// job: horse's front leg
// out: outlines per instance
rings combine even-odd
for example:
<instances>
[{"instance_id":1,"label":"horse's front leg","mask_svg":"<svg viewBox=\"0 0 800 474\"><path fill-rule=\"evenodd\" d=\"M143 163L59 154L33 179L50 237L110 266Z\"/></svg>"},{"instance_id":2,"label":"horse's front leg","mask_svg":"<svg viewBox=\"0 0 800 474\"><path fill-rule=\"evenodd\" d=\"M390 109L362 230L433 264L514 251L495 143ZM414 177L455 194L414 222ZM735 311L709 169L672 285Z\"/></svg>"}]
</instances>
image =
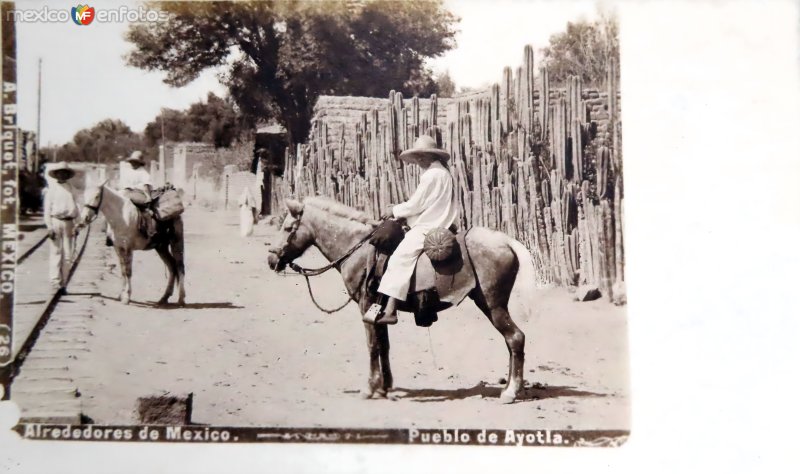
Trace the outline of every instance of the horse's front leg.
<instances>
[{"instance_id":1,"label":"horse's front leg","mask_svg":"<svg viewBox=\"0 0 800 474\"><path fill-rule=\"evenodd\" d=\"M130 282L132 274L132 250L116 247L115 248L119 259L121 274L123 282L122 288L119 297L120 301L124 304L129 304L131 293L131 284Z\"/></svg>"},{"instance_id":2,"label":"horse's front leg","mask_svg":"<svg viewBox=\"0 0 800 474\"><path fill-rule=\"evenodd\" d=\"M382 387L384 392L387 392L393 388L393 378L389 358L389 352L390 346L389 341L388 326L384 325L375 326L379 348L380 367L383 380Z\"/></svg>"},{"instance_id":3,"label":"horse's front leg","mask_svg":"<svg viewBox=\"0 0 800 474\"><path fill-rule=\"evenodd\" d=\"M375 325L365 322L364 324L366 333L368 350L370 361L370 372L367 387L362 393L362 398L366 399L371 398L375 395L381 396L385 396L386 392L383 387L382 378L380 368L380 347Z\"/></svg>"}]
</instances>

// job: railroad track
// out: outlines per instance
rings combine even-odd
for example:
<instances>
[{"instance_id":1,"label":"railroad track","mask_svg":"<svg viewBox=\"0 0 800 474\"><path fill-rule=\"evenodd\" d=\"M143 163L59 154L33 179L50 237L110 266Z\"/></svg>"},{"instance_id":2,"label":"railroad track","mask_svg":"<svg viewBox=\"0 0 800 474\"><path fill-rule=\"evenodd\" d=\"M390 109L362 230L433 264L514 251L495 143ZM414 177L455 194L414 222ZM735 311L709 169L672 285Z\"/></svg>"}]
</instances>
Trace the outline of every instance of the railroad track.
<instances>
[{"instance_id":1,"label":"railroad track","mask_svg":"<svg viewBox=\"0 0 800 474\"><path fill-rule=\"evenodd\" d=\"M24 341L16 353L10 367L11 381L18 375L20 368L36 342L43 328L45 327L63 294L60 290L51 294L41 305L42 309L35 317L35 322L32 326L30 331L24 337ZM86 248L91 230L91 223L78 237L79 241L79 245L69 273L67 283L69 283L79 264ZM47 240L47 235L45 235L17 259L18 266L26 260L42 247L43 243ZM15 309L14 322L17 322L16 307Z\"/></svg>"},{"instance_id":2,"label":"railroad track","mask_svg":"<svg viewBox=\"0 0 800 474\"><path fill-rule=\"evenodd\" d=\"M16 263L18 266L30 256L46 242L48 238L47 234L46 234L41 238L30 248L17 258Z\"/></svg>"}]
</instances>

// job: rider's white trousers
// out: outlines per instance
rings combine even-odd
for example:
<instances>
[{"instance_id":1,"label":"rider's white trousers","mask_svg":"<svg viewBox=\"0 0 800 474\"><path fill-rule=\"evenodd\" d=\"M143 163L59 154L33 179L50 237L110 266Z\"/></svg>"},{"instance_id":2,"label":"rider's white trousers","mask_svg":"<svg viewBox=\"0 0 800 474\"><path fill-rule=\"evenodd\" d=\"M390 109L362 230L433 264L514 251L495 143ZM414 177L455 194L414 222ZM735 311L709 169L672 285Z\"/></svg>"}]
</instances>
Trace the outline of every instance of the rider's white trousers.
<instances>
[{"instance_id":1,"label":"rider's white trousers","mask_svg":"<svg viewBox=\"0 0 800 474\"><path fill-rule=\"evenodd\" d=\"M417 227L410 230L406 233L404 238L389 259L388 266L382 278L378 291L383 294L397 299L401 301L405 301L407 297L410 284L410 280L413 275L418 257L423 250L424 240L429 229L425 229Z\"/></svg>"}]
</instances>

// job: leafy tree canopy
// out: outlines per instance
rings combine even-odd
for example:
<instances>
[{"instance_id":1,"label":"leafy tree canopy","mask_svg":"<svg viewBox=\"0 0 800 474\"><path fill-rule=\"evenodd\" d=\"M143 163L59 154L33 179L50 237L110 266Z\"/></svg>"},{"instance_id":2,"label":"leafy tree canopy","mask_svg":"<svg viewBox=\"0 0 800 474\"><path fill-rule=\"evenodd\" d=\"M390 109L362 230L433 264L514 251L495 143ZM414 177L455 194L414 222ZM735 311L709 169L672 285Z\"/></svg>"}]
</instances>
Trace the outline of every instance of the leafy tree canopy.
<instances>
[{"instance_id":1,"label":"leafy tree canopy","mask_svg":"<svg viewBox=\"0 0 800 474\"><path fill-rule=\"evenodd\" d=\"M438 97L449 98L453 97L456 93L456 85L450 76L449 71L445 71L439 75L436 79L437 87L438 91L437 92Z\"/></svg>"},{"instance_id":2,"label":"leafy tree canopy","mask_svg":"<svg viewBox=\"0 0 800 474\"><path fill-rule=\"evenodd\" d=\"M78 131L74 136L72 141L58 148L57 154L54 150L42 150L50 160L54 158L60 161L85 161L97 163L109 163L117 161L119 157L128 155L133 150L142 148L143 143L140 135L132 131L128 125L117 119L106 119L91 127Z\"/></svg>"},{"instance_id":3,"label":"leafy tree canopy","mask_svg":"<svg viewBox=\"0 0 800 474\"><path fill-rule=\"evenodd\" d=\"M147 124L144 130L144 141L149 146L156 146L160 144L162 139L162 123L163 125L163 138L167 141L177 141L202 142L212 144L217 148L228 147L243 134L246 127L232 103L209 92L206 102L196 102L184 111L169 109L164 109L154 120Z\"/></svg>"},{"instance_id":4,"label":"leafy tree canopy","mask_svg":"<svg viewBox=\"0 0 800 474\"><path fill-rule=\"evenodd\" d=\"M453 47L457 18L443 8L441 1L411 0L400 2L392 0L333 0L322 2L288 0L248 2L158 2L151 6L169 13L169 21L132 25L126 37L135 47L128 57L129 64L143 69L166 71L165 82L174 86L186 85L207 68L222 68L221 77L240 111L253 122L275 117L286 127L295 142L304 141L308 133L313 106L318 96L323 94L358 95L385 97L391 89L399 90L406 95L419 94L425 95L436 91L436 84L424 63L425 59L438 56Z\"/></svg>"},{"instance_id":5,"label":"leafy tree canopy","mask_svg":"<svg viewBox=\"0 0 800 474\"><path fill-rule=\"evenodd\" d=\"M570 76L575 75L579 76L585 84L600 86L606 83L609 57L614 57L619 65L618 23L615 17L607 13L600 11L600 20L593 22L581 21L567 23L567 31L550 36L550 46L543 49L544 61L547 65L550 80L556 83L562 83Z\"/></svg>"},{"instance_id":6,"label":"leafy tree canopy","mask_svg":"<svg viewBox=\"0 0 800 474\"><path fill-rule=\"evenodd\" d=\"M200 101L191 105L185 110L163 109L159 115L146 125L143 133L133 132L127 124L117 119L106 119L88 128L78 131L71 142L59 147L53 147L41 150L48 160L111 163L129 155L135 149L143 152L145 160L158 159L158 147L162 141L162 122L164 139L168 142L200 142L212 144L218 148L227 148L247 138L248 126L243 123L239 115L230 101L209 93L206 101Z\"/></svg>"}]
</instances>

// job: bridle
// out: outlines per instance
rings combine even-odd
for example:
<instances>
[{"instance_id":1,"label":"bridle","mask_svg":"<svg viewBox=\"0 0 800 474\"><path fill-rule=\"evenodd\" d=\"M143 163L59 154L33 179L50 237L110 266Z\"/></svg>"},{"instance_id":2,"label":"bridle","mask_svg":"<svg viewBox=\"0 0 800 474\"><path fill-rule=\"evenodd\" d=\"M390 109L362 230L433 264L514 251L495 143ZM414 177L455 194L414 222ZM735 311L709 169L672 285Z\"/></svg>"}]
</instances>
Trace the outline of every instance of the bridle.
<instances>
[{"instance_id":1,"label":"bridle","mask_svg":"<svg viewBox=\"0 0 800 474\"><path fill-rule=\"evenodd\" d=\"M349 304L352 299L349 296L345 303L335 309L330 310L321 307L317 302L313 294L310 284L310 277L320 275L334 268L339 269L340 265L350 257L370 239L378 229L377 226L343 255L327 265L314 269L308 269L294 263L293 260L286 260L284 249L282 248L276 252L278 259L278 264L283 263L305 278L309 294L313 302L318 309L328 314L331 314L339 311ZM293 240L300 225L300 219L303 213L300 213L293 224L286 241L287 245Z\"/></svg>"},{"instance_id":2,"label":"bridle","mask_svg":"<svg viewBox=\"0 0 800 474\"><path fill-rule=\"evenodd\" d=\"M92 220L96 219L96 218L99 213L100 206L101 206L104 194L104 186L100 186L100 190L99 197L97 204L97 205L94 206L89 204L84 204L84 208L85 207L93 211L95 215L92 219Z\"/></svg>"}]
</instances>

